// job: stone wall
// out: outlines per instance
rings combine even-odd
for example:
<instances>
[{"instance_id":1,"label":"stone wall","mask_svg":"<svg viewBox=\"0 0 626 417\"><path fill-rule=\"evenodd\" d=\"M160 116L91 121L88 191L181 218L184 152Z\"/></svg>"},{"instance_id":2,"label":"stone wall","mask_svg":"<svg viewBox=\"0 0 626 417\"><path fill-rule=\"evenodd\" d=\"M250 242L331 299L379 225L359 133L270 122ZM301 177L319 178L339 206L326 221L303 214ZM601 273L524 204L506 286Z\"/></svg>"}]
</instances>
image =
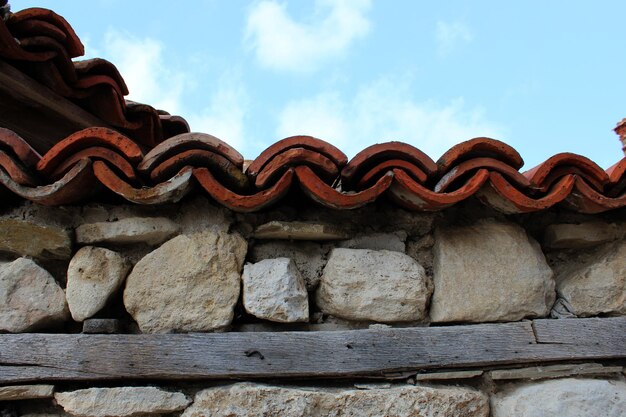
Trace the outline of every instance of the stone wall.
<instances>
[{"instance_id":1,"label":"stone wall","mask_svg":"<svg viewBox=\"0 0 626 417\"><path fill-rule=\"evenodd\" d=\"M531 215L504 216L471 200L439 213L412 213L379 202L354 211L333 211L292 201L264 213L236 214L197 197L172 206L149 207L98 204L52 208L22 203L5 209L0 218L0 332L119 333L310 331L424 326L521 321L536 318L602 317L626 314L626 221L622 212L591 216L554 209ZM365 377L351 380L307 380L192 383L61 383L50 385L0 386L0 409L4 415L130 416L152 414L200 416L626 416L626 386L623 360L496 369L491 368L405 374L374 381Z\"/></svg>"}]
</instances>

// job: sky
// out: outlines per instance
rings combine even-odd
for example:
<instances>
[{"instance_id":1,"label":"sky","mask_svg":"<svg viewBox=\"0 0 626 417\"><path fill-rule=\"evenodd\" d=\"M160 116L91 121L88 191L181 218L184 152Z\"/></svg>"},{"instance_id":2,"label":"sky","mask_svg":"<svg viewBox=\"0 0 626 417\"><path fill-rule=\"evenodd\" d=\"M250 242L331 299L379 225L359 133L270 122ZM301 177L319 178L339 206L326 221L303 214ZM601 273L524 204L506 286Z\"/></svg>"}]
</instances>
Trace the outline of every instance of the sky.
<instances>
[{"instance_id":1,"label":"sky","mask_svg":"<svg viewBox=\"0 0 626 417\"><path fill-rule=\"evenodd\" d=\"M185 117L193 130L209 133L231 144L248 159L253 159L275 141L297 134L312 135L335 145L351 157L374 142L401 141L414 145L435 160L456 143L484 135L510 144L520 152L528 170L558 152L572 152L587 156L606 169L624 156L617 136L612 129L626 114L626 34L623 17L626 13L626 2L620 1L501 1L327 0L293 1L197 0L193 1L135 0L9 0L13 11L29 7L50 8L66 18L86 46L86 57L103 57L116 65L127 82L131 98Z\"/></svg>"}]
</instances>

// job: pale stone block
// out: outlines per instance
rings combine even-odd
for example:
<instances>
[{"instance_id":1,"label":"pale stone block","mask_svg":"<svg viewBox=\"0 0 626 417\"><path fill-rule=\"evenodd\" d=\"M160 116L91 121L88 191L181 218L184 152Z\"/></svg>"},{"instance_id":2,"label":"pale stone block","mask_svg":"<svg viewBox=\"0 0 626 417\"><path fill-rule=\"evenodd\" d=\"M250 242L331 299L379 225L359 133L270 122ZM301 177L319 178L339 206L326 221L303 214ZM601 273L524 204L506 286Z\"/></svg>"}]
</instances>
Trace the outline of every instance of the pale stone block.
<instances>
[{"instance_id":1,"label":"pale stone block","mask_svg":"<svg viewBox=\"0 0 626 417\"><path fill-rule=\"evenodd\" d=\"M30 221L25 221L9 218L0 218L0 235L3 237L0 240L0 252L7 252L21 256L25 256L40 259L59 259L64 260L71 258L72 246L71 237L66 229L52 224L47 225L43 225Z\"/></svg>"},{"instance_id":2,"label":"pale stone block","mask_svg":"<svg viewBox=\"0 0 626 417\"><path fill-rule=\"evenodd\" d=\"M68 316L68 310L65 297L65 293L50 274L31 260L26 258L20 258L14 261L0 266L0 331L21 332L36 330L64 321Z\"/></svg>"},{"instance_id":3,"label":"pale stone block","mask_svg":"<svg viewBox=\"0 0 626 417\"><path fill-rule=\"evenodd\" d=\"M67 281L66 296L71 315L75 321L81 322L95 314L103 308L111 297L120 287L124 281L130 269L131 265L123 256L116 252L103 248L88 246L80 249L70 261L67 274Z\"/></svg>"},{"instance_id":4,"label":"pale stone block","mask_svg":"<svg viewBox=\"0 0 626 417\"><path fill-rule=\"evenodd\" d=\"M254 233L254 237L258 239L305 240L318 241L339 240L347 239L349 236L343 231L334 226L326 224L302 222L293 222L273 221L257 227Z\"/></svg>"},{"instance_id":5,"label":"pale stone block","mask_svg":"<svg viewBox=\"0 0 626 417\"><path fill-rule=\"evenodd\" d=\"M246 264L242 275L243 283L243 303L247 312L259 318L281 323L306 322L309 318L309 310L308 295L304 281L294 262L287 258L277 258L264 260L254 264Z\"/></svg>"},{"instance_id":6,"label":"pale stone block","mask_svg":"<svg viewBox=\"0 0 626 417\"><path fill-rule=\"evenodd\" d=\"M26 400L35 399L52 398L54 394L54 385L19 385L17 386L4 386L0 387L0 401Z\"/></svg>"},{"instance_id":7,"label":"pale stone block","mask_svg":"<svg viewBox=\"0 0 626 417\"><path fill-rule=\"evenodd\" d=\"M427 304L432 291L432 285L421 265L409 256L399 252L336 248L331 253L323 274L317 293L317 304L323 312L342 318L353 320L364 320L386 322L419 321L425 318Z\"/></svg>"},{"instance_id":8,"label":"pale stone block","mask_svg":"<svg viewBox=\"0 0 626 417\"><path fill-rule=\"evenodd\" d=\"M622 315L626 314L626 240L604 246L596 255L582 265L574 264L570 267L566 267L557 274L556 281L556 286L559 296L563 298L572 312L580 317L597 315L603 313L617 314Z\"/></svg>"},{"instance_id":9,"label":"pale stone block","mask_svg":"<svg viewBox=\"0 0 626 417\"><path fill-rule=\"evenodd\" d=\"M181 229L178 225L169 219L162 217L131 217L115 221L107 222L99 222L81 225L76 228L76 239L78 243L83 244L105 243L120 244L125 244L144 243L150 245L156 245L163 242L176 234Z\"/></svg>"},{"instance_id":10,"label":"pale stone block","mask_svg":"<svg viewBox=\"0 0 626 417\"><path fill-rule=\"evenodd\" d=\"M588 379L560 379L515 386L491 397L492 417L605 417L626 417L626 383L622 381L612 381Z\"/></svg>"},{"instance_id":11,"label":"pale stone block","mask_svg":"<svg viewBox=\"0 0 626 417\"><path fill-rule=\"evenodd\" d=\"M430 315L432 322L470 322L515 321L528 317L542 317L548 315L555 299L555 285L552 272L538 244L520 227L511 223L504 223L489 219L478 222L471 226L439 228L435 234L434 259L434 292L431 305Z\"/></svg>"},{"instance_id":12,"label":"pale stone block","mask_svg":"<svg viewBox=\"0 0 626 417\"><path fill-rule=\"evenodd\" d=\"M149 415L156 415L178 411L185 409L192 402L184 394L177 392L169 392L153 387L122 387L118 388L94 388L55 393L55 398L58 404L67 412L74 416L83 417L131 417Z\"/></svg>"},{"instance_id":13,"label":"pale stone block","mask_svg":"<svg viewBox=\"0 0 626 417\"><path fill-rule=\"evenodd\" d=\"M208 231L195 234L178 236L167 242L144 257L136 264L127 279L124 294L124 306L137 322L142 332L152 333L177 331L182 332L208 331L223 328L231 323L240 290L241 272L247 249L247 242L239 235Z\"/></svg>"},{"instance_id":14,"label":"pale stone block","mask_svg":"<svg viewBox=\"0 0 626 417\"><path fill-rule=\"evenodd\" d=\"M219 417L247 417L268 416L297 417L322 416L326 417L353 416L417 417L421 416L456 417L489 417L488 397L481 392L466 388L452 387L405 386L396 388L357 390L326 390L310 388L287 388L245 383L230 386L210 388L199 392L196 396L193 404L181 415L185 417L202 417L206 416Z\"/></svg>"}]
</instances>

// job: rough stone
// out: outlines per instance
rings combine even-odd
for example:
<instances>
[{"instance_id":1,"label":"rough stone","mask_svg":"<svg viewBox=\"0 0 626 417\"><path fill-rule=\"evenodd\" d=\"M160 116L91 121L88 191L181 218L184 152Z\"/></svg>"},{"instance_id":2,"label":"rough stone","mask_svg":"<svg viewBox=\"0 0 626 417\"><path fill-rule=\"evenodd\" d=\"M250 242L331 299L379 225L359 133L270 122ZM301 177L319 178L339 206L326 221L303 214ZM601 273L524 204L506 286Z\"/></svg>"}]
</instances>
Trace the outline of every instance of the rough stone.
<instances>
[{"instance_id":1,"label":"rough stone","mask_svg":"<svg viewBox=\"0 0 626 417\"><path fill-rule=\"evenodd\" d=\"M70 313L75 321L81 322L92 316L103 308L113 294L119 289L127 275L131 265L123 256L116 252L103 248L88 246L80 249L71 260L68 266L66 295Z\"/></svg>"},{"instance_id":2,"label":"rough stone","mask_svg":"<svg viewBox=\"0 0 626 417\"><path fill-rule=\"evenodd\" d=\"M52 398L54 394L54 385L20 385L18 386L6 386L0 387L0 401L37 399Z\"/></svg>"},{"instance_id":3,"label":"rough stone","mask_svg":"<svg viewBox=\"0 0 626 417\"><path fill-rule=\"evenodd\" d=\"M354 238L339 243L338 247L356 249L384 250L395 251L404 253L406 249L406 245L407 233L403 231L399 231L392 233L375 233L358 236Z\"/></svg>"},{"instance_id":4,"label":"rough stone","mask_svg":"<svg viewBox=\"0 0 626 417\"><path fill-rule=\"evenodd\" d=\"M178 222L181 226L183 234L191 234L198 233L205 230L211 230L215 232L228 232L230 227L233 222L233 212L223 207L219 207L210 203L205 197L199 196L179 205L179 211Z\"/></svg>"},{"instance_id":5,"label":"rough stone","mask_svg":"<svg viewBox=\"0 0 626 417\"><path fill-rule=\"evenodd\" d=\"M605 246L588 261L580 265L573 264L558 272L556 279L557 292L566 302L571 311L578 316L593 316L603 313L626 314L626 240Z\"/></svg>"},{"instance_id":6,"label":"rough stone","mask_svg":"<svg viewBox=\"0 0 626 417\"><path fill-rule=\"evenodd\" d=\"M112 334L119 333L121 330L120 321L117 319L86 319L83 323L83 327L82 332L86 334Z\"/></svg>"},{"instance_id":7,"label":"rough stone","mask_svg":"<svg viewBox=\"0 0 626 417\"><path fill-rule=\"evenodd\" d=\"M570 310L572 310L567 301L562 298L557 298L551 310L550 315L551 318L559 319L568 318L574 318L578 317Z\"/></svg>"},{"instance_id":8,"label":"rough stone","mask_svg":"<svg viewBox=\"0 0 626 417\"><path fill-rule=\"evenodd\" d=\"M423 268L412 258L402 253L389 251L376 251L361 249L336 248L332 250L327 264L324 270L317 293L317 304L323 312L339 317L351 320L366 320L386 322L419 321L425 318L428 301L432 291L432 285Z\"/></svg>"},{"instance_id":9,"label":"rough stone","mask_svg":"<svg viewBox=\"0 0 626 417\"><path fill-rule=\"evenodd\" d=\"M418 374L414 376L415 380L419 381L444 380L452 380L469 379L478 377L483 374L483 370L468 370L464 371L459 371L437 372L426 373Z\"/></svg>"},{"instance_id":10,"label":"rough stone","mask_svg":"<svg viewBox=\"0 0 626 417\"><path fill-rule=\"evenodd\" d=\"M127 279L124 294L124 306L137 322L142 332L148 333L178 331L183 332L206 331L223 328L231 323L234 314L233 310L239 297L241 273L247 249L247 242L239 235L207 230L197 234L177 236L142 258L134 267Z\"/></svg>"},{"instance_id":11,"label":"rough stone","mask_svg":"<svg viewBox=\"0 0 626 417\"><path fill-rule=\"evenodd\" d=\"M622 381L613 381L586 379L561 379L547 381L539 383L519 385L495 395L491 399L492 413L493 417L580 417L601 416L622 417L626 416L626 383Z\"/></svg>"},{"instance_id":12,"label":"rough stone","mask_svg":"<svg viewBox=\"0 0 626 417\"><path fill-rule=\"evenodd\" d=\"M145 243L149 245L155 245L163 242L177 233L181 229L178 225L169 219L162 217L133 217L109 222L99 222L81 225L76 228L76 239L78 243L83 244L105 243L120 244L126 244Z\"/></svg>"},{"instance_id":13,"label":"rough stone","mask_svg":"<svg viewBox=\"0 0 626 417\"><path fill-rule=\"evenodd\" d=\"M434 259L434 292L431 305L430 317L433 322L469 322L516 321L526 317L540 317L548 315L555 299L553 274L538 244L517 225L488 219L477 222L471 226L439 228L435 234Z\"/></svg>"},{"instance_id":14,"label":"rough stone","mask_svg":"<svg viewBox=\"0 0 626 417\"><path fill-rule=\"evenodd\" d=\"M75 416L84 417L129 417L169 413L182 410L192 402L183 393L166 391L153 387L122 387L120 388L94 388L58 393L54 394L56 401L65 411Z\"/></svg>"},{"instance_id":15,"label":"rough stone","mask_svg":"<svg viewBox=\"0 0 626 417\"><path fill-rule=\"evenodd\" d=\"M246 264L242 275L243 283L243 303L247 312L259 318L277 322L286 323L308 321L309 313L308 295L304 281L294 262L287 258L277 258L264 260L254 264Z\"/></svg>"},{"instance_id":16,"label":"rough stone","mask_svg":"<svg viewBox=\"0 0 626 417\"><path fill-rule=\"evenodd\" d=\"M518 379L529 380L559 378L575 375L604 375L621 372L622 367L618 366L605 366L595 363L584 363L580 364L563 364L522 368L497 370L489 371L489 376L494 380L514 380Z\"/></svg>"},{"instance_id":17,"label":"rough stone","mask_svg":"<svg viewBox=\"0 0 626 417\"><path fill-rule=\"evenodd\" d=\"M53 224L43 225L30 221L25 221L9 218L0 218L0 235L3 237L0 240L0 252L7 252L21 256L26 256L41 259L59 259L64 260L71 258L72 244L70 236L66 229Z\"/></svg>"},{"instance_id":18,"label":"rough stone","mask_svg":"<svg viewBox=\"0 0 626 417\"><path fill-rule=\"evenodd\" d=\"M194 403L181 416L186 417L199 417L203 416L224 417L270 416L293 417L323 416L327 417L370 416L401 417L424 417L436 415L440 417L487 417L489 413L488 397L478 391L456 387L436 388L420 386L407 386L396 388L360 390L323 390L286 388L244 383L240 383L226 387L217 387L201 391L196 395Z\"/></svg>"},{"instance_id":19,"label":"rough stone","mask_svg":"<svg viewBox=\"0 0 626 417\"><path fill-rule=\"evenodd\" d=\"M333 240L343 240L349 237L347 233L331 225L318 223L298 222L273 221L259 226L255 230L254 237L258 239L271 239L294 240L326 241Z\"/></svg>"},{"instance_id":20,"label":"rough stone","mask_svg":"<svg viewBox=\"0 0 626 417\"><path fill-rule=\"evenodd\" d=\"M17 332L31 331L64 321L69 316L64 292L50 274L31 260L26 258L20 258L12 262L0 265L0 331Z\"/></svg>"},{"instance_id":21,"label":"rough stone","mask_svg":"<svg viewBox=\"0 0 626 417\"><path fill-rule=\"evenodd\" d=\"M312 242L302 242L272 241L255 244L250 251L250 262L258 262L262 260L282 257L292 259L305 280L306 286L308 290L313 290L317 287L325 265L327 255L330 250L330 246Z\"/></svg>"},{"instance_id":22,"label":"rough stone","mask_svg":"<svg viewBox=\"0 0 626 417\"><path fill-rule=\"evenodd\" d=\"M623 237L626 233L626 224L607 223L599 221L594 221L577 224L555 224L549 225L546 229L544 237L544 245L549 248L555 249L576 248L584 248L593 246L612 241Z\"/></svg>"}]
</instances>

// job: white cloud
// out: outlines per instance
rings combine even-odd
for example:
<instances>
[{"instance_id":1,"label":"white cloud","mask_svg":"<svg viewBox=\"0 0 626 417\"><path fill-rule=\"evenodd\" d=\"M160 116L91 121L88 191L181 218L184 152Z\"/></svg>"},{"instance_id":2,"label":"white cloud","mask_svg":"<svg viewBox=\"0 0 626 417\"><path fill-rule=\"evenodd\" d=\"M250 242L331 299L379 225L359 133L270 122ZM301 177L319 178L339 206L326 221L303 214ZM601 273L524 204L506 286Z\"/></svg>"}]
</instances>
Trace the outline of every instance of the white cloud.
<instances>
[{"instance_id":1,"label":"white cloud","mask_svg":"<svg viewBox=\"0 0 626 417\"><path fill-rule=\"evenodd\" d=\"M240 76L237 71L230 71L217 80L217 88L203 92L203 102L207 105L202 108L189 108L187 104L194 93L198 93L197 88L202 85L196 79L198 75L178 64L165 63L164 48L160 41L150 38L140 39L111 29L106 34L102 52L104 57L114 63L126 81L130 94L126 98L151 105L156 108L165 110L172 114L182 115L189 123L192 130L209 133L225 141L240 151L244 145L244 120L248 104L248 96L240 81ZM201 63L197 62L200 58L196 56L194 68L202 67Z\"/></svg>"},{"instance_id":2,"label":"white cloud","mask_svg":"<svg viewBox=\"0 0 626 417\"><path fill-rule=\"evenodd\" d=\"M315 18L307 22L297 22L287 13L286 4L271 0L265 0L256 4L249 13L246 30L246 39L254 50L257 58L262 66L279 71L306 72L315 70L326 60L342 55L355 40L366 35L370 27L370 23L366 16L371 4L370 0L315 0Z\"/></svg>"},{"instance_id":3,"label":"white cloud","mask_svg":"<svg viewBox=\"0 0 626 417\"><path fill-rule=\"evenodd\" d=\"M448 55L457 45L469 43L473 40L473 35L469 28L464 24L460 22L451 22L437 21L436 34L435 33L438 47L438 51L440 55Z\"/></svg>"},{"instance_id":4,"label":"white cloud","mask_svg":"<svg viewBox=\"0 0 626 417\"><path fill-rule=\"evenodd\" d=\"M479 136L501 138L504 132L502 127L486 119L484 112L480 107L469 108L461 97L442 105L431 101L417 102L405 93L411 89L406 83L399 83L389 79L383 78L376 82L360 89L354 97L346 98L334 93L323 93L314 97L288 103L279 116L277 132L280 138L298 134L306 134L314 136L336 145L350 157L366 147L375 143L391 141L402 141L412 144L436 159L456 143Z\"/></svg>"},{"instance_id":5,"label":"white cloud","mask_svg":"<svg viewBox=\"0 0 626 417\"><path fill-rule=\"evenodd\" d=\"M104 51L106 57L115 64L125 80L130 92L128 99L149 104L158 109L164 109L173 114L181 111L181 99L186 81L185 72L173 71L164 64L163 57L163 47L159 41L149 38L140 39L119 32L115 30L108 30L105 36Z\"/></svg>"},{"instance_id":6,"label":"white cloud","mask_svg":"<svg viewBox=\"0 0 626 417\"><path fill-rule=\"evenodd\" d=\"M245 90L240 84L237 77L223 77L218 83L218 89L210 95L210 101L207 107L198 112L194 112L186 113L186 119L190 125L193 131L207 132L223 140L242 153L246 145L244 130L244 123L246 116L248 105L248 97Z\"/></svg>"}]
</instances>

